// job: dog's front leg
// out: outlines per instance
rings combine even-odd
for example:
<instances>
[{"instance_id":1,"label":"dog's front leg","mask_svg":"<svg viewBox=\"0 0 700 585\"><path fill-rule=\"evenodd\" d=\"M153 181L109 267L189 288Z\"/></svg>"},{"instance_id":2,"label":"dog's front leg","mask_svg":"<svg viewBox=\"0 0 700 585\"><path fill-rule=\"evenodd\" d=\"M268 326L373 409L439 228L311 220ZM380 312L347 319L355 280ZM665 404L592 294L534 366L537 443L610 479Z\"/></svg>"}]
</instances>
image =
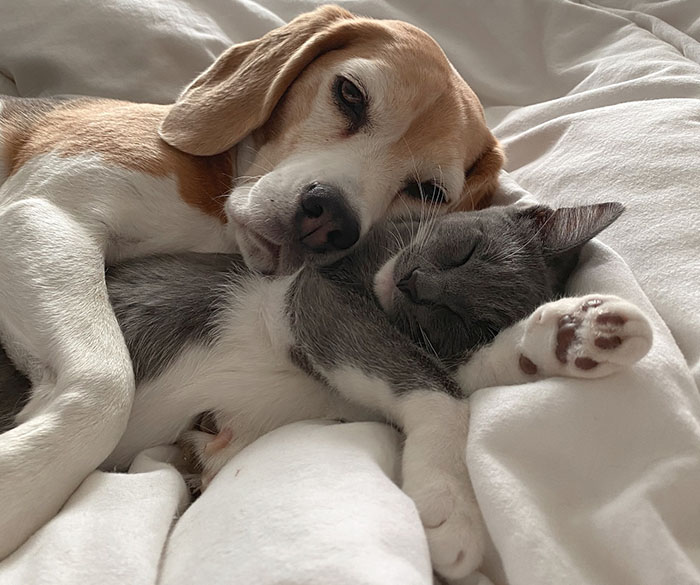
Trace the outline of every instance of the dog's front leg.
<instances>
[{"instance_id":1,"label":"dog's front leg","mask_svg":"<svg viewBox=\"0 0 700 585\"><path fill-rule=\"evenodd\" d=\"M13 347L19 347L31 357L33 378L42 371L41 395L34 396L20 416L22 424L0 436L0 558L7 556L56 513L88 473L95 469L116 445L127 422L134 392L133 372L127 349L109 303L104 278L104 251L98 230L90 231L60 209L42 200L32 199L12 204L0 213L0 331Z\"/></svg>"}]
</instances>

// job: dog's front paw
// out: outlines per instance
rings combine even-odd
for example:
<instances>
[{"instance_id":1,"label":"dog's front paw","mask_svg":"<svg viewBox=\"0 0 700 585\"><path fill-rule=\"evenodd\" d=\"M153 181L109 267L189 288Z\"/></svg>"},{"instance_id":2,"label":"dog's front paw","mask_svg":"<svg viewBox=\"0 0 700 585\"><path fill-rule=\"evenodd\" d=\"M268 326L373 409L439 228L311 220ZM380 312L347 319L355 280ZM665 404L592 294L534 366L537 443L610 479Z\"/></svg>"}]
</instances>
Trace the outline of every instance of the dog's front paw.
<instances>
[{"instance_id":1,"label":"dog's front paw","mask_svg":"<svg viewBox=\"0 0 700 585\"><path fill-rule=\"evenodd\" d=\"M608 375L635 363L647 354L652 344L653 335L649 320L636 306L618 297L601 295L588 295L583 297L567 298L545 304L536 310L528 320L520 348L520 368L527 374L546 376L564 376L580 378L596 378Z\"/></svg>"},{"instance_id":2,"label":"dog's front paw","mask_svg":"<svg viewBox=\"0 0 700 585\"><path fill-rule=\"evenodd\" d=\"M404 490L414 501L425 529L433 567L438 573L447 578L461 578L473 572L480 564L483 557L485 545L485 530L480 512L467 477L436 471L422 478L420 482L404 482Z\"/></svg>"}]
</instances>

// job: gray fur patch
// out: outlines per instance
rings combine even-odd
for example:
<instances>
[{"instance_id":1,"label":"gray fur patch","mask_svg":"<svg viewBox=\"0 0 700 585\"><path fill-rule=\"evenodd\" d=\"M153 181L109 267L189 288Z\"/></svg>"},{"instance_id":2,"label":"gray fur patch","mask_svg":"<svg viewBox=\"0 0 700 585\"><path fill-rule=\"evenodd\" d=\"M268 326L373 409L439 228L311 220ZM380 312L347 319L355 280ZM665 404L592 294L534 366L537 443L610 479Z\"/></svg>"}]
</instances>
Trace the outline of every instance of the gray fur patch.
<instances>
[{"instance_id":1,"label":"gray fur patch","mask_svg":"<svg viewBox=\"0 0 700 585\"><path fill-rule=\"evenodd\" d=\"M304 362L309 369L330 371L352 366L371 376L383 379L395 393L402 394L417 390L431 390L445 392L456 397L463 397L461 390L441 365L394 328L370 296L362 294L323 276L315 269L303 269L288 292L287 311L291 329L297 344L296 352L306 356Z\"/></svg>"},{"instance_id":2,"label":"gray fur patch","mask_svg":"<svg viewBox=\"0 0 700 585\"><path fill-rule=\"evenodd\" d=\"M239 256L219 254L191 254L173 256L157 256L134 260L107 269L107 283L110 298L132 359L137 383L157 376L187 347L193 344L208 344L215 341L219 316L240 276L249 272Z\"/></svg>"}]
</instances>

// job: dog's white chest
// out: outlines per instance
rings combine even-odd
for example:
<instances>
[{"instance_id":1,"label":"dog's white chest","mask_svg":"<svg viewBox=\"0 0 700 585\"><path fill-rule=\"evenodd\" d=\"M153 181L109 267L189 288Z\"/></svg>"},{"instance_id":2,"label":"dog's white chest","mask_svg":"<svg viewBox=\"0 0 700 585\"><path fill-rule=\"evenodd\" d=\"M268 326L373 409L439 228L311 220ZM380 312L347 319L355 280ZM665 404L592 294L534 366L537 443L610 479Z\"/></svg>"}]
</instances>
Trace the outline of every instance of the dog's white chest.
<instances>
[{"instance_id":1,"label":"dog's white chest","mask_svg":"<svg viewBox=\"0 0 700 585\"><path fill-rule=\"evenodd\" d=\"M15 202L32 198L39 198L54 204L76 219L98 241L103 245L108 262L152 253L188 251L205 252L236 252L236 247L232 237L228 237L226 224L185 203L178 195L176 178L167 176L159 177L109 164L97 153L68 157L50 153L32 159L0 185L0 206L5 207Z\"/></svg>"}]
</instances>

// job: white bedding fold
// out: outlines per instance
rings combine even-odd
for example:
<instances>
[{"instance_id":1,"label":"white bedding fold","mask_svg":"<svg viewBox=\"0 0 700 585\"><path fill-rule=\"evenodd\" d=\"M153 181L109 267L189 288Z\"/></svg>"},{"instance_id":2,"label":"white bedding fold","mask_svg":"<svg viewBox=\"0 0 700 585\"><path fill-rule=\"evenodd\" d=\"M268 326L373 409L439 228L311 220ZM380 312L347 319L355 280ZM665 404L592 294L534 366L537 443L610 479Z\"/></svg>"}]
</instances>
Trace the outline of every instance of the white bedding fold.
<instances>
[{"instance_id":1,"label":"white bedding fold","mask_svg":"<svg viewBox=\"0 0 700 585\"><path fill-rule=\"evenodd\" d=\"M334 424L307 422L287 426L264 437L245 450L221 472L201 498L191 506L177 524L169 540L162 568L161 585L207 585L218 582L226 574L226 582L265 585L285 583L303 585L384 585L390 583L406 585L423 585L431 582L431 571L425 538L417 528L420 524L413 502L391 483L398 479L399 436L393 429L378 423Z\"/></svg>"},{"instance_id":2,"label":"white bedding fold","mask_svg":"<svg viewBox=\"0 0 700 585\"><path fill-rule=\"evenodd\" d=\"M56 517L34 535L26 544L0 564L0 584L31 585L41 583L56 585L153 585L156 581L163 548L168 536L172 519L186 507L189 497L182 476L168 462L179 455L176 447L157 447L139 455L132 465L130 474L95 472L86 479Z\"/></svg>"}]
</instances>

